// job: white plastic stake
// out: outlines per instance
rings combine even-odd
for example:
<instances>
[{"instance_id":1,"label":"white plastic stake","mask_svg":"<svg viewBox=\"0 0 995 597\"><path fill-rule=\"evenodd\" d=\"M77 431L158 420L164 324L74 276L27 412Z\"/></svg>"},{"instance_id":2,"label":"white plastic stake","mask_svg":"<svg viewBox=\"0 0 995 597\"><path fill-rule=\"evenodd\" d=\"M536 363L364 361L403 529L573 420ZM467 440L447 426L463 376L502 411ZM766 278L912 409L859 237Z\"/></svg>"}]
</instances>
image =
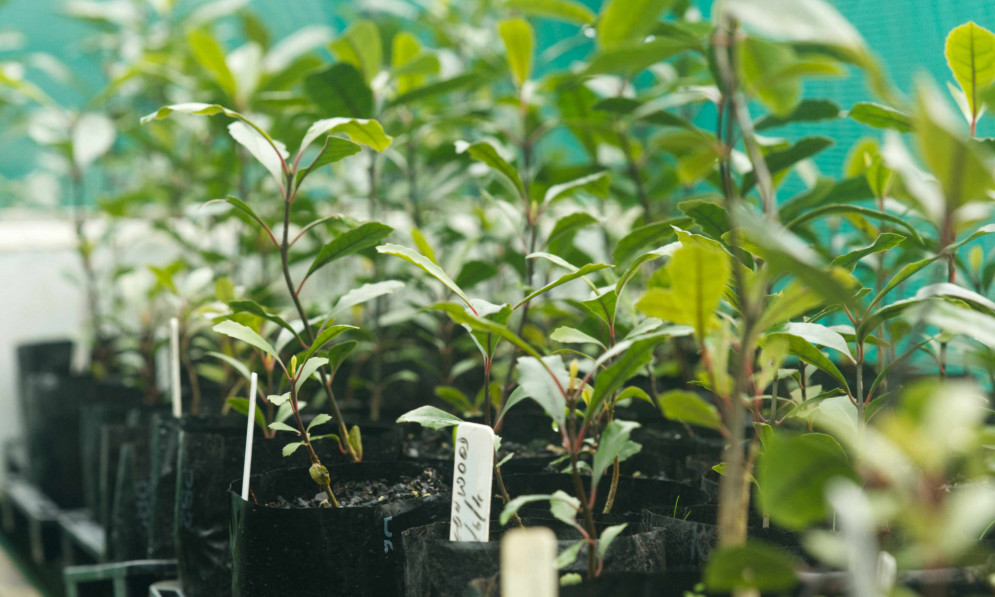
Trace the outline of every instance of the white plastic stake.
<instances>
[{"instance_id":1,"label":"white plastic stake","mask_svg":"<svg viewBox=\"0 0 995 597\"><path fill-rule=\"evenodd\" d=\"M494 456L494 434L492 429L485 425L470 423L461 423L457 428L455 450L450 533L450 541L485 542L489 541L490 511L492 495L493 462Z\"/></svg>"},{"instance_id":2,"label":"white plastic stake","mask_svg":"<svg viewBox=\"0 0 995 597\"><path fill-rule=\"evenodd\" d=\"M170 361L171 375L172 409L175 418L180 418L182 414L181 392L180 379L180 355L179 332L179 323L177 318L174 317L170 319L170 335L171 357Z\"/></svg>"},{"instance_id":3,"label":"white plastic stake","mask_svg":"<svg viewBox=\"0 0 995 597\"><path fill-rule=\"evenodd\" d=\"M501 597L558 597L558 574L556 564L557 547L556 536L550 529L543 527L530 527L518 529L510 529L504 533L501 543Z\"/></svg>"},{"instance_id":4,"label":"white plastic stake","mask_svg":"<svg viewBox=\"0 0 995 597\"><path fill-rule=\"evenodd\" d=\"M256 400L258 376L254 371L251 375L246 440L241 495L243 501L248 501L249 493L249 481L251 470L252 451L255 422Z\"/></svg>"}]
</instances>

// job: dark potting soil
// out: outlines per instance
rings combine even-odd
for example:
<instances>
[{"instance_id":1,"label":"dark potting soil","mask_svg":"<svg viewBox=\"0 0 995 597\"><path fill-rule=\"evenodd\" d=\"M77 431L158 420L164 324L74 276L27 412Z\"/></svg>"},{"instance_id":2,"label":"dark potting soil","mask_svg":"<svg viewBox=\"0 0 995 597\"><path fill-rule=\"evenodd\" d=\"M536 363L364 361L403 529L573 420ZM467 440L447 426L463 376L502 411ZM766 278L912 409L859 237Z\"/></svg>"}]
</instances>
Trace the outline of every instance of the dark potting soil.
<instances>
[{"instance_id":1,"label":"dark potting soil","mask_svg":"<svg viewBox=\"0 0 995 597\"><path fill-rule=\"evenodd\" d=\"M338 483L333 482L332 489L342 507L361 507L415 498L428 497L443 494L449 490L448 485L440 472L428 467L416 476L403 475L396 483L388 483L380 479L343 481ZM313 496L288 498L284 496L280 496L273 500L266 502L265 506L284 509L296 509L319 508L328 495L323 491L318 491Z\"/></svg>"},{"instance_id":2,"label":"dark potting soil","mask_svg":"<svg viewBox=\"0 0 995 597\"><path fill-rule=\"evenodd\" d=\"M453 458L452 432L448 429L442 430L419 429L415 428L405 434L403 453L410 458L425 458L447 460ZM521 441L514 441L503 438L498 455L499 460L510 454L514 454L513 463L515 459L536 459L547 458L552 460L564 454L563 448L541 439Z\"/></svg>"}]
</instances>

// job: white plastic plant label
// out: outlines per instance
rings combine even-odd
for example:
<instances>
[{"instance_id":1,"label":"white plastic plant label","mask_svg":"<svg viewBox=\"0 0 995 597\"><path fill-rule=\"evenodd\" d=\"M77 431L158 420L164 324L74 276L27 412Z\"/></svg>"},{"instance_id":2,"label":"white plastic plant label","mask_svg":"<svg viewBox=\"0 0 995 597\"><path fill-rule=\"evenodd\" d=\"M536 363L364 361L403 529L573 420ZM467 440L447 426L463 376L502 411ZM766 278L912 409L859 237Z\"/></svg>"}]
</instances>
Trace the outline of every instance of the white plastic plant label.
<instances>
[{"instance_id":1,"label":"white plastic plant label","mask_svg":"<svg viewBox=\"0 0 995 597\"><path fill-rule=\"evenodd\" d=\"M470 423L461 423L457 428L456 433L450 533L450 541L485 542L489 540L490 513L492 490L494 448L494 434L492 429L485 425Z\"/></svg>"},{"instance_id":2,"label":"white plastic plant label","mask_svg":"<svg viewBox=\"0 0 995 597\"><path fill-rule=\"evenodd\" d=\"M549 529L544 527L532 527L519 529L510 529L502 536L500 561L501 567L501 597L557 597L559 580L556 563L557 545L555 534Z\"/></svg>"}]
</instances>

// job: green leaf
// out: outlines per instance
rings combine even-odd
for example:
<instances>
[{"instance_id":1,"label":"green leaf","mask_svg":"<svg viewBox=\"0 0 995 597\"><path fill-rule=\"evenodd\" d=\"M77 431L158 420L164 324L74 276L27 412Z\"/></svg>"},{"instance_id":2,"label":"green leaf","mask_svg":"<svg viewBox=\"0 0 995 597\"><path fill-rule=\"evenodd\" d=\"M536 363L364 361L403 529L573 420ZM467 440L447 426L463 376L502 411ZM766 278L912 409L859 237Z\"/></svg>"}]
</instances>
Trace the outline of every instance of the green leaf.
<instances>
[{"instance_id":1,"label":"green leaf","mask_svg":"<svg viewBox=\"0 0 995 597\"><path fill-rule=\"evenodd\" d=\"M248 327L231 320L225 320L211 328L216 332L223 334L250 345L270 355L280 362L279 356L273 346L253 330Z\"/></svg>"},{"instance_id":2,"label":"green leaf","mask_svg":"<svg viewBox=\"0 0 995 597\"><path fill-rule=\"evenodd\" d=\"M382 282L367 283L357 288L352 289L340 297L330 313L330 315L335 315L355 306L385 295L391 294L395 291L404 287L404 283L396 280L387 280Z\"/></svg>"},{"instance_id":3,"label":"green leaf","mask_svg":"<svg viewBox=\"0 0 995 597\"><path fill-rule=\"evenodd\" d=\"M609 49L617 47L628 41L644 36L652 30L662 12L673 4L673 0L611 0L603 5L598 21L597 34L597 40L600 47Z\"/></svg>"},{"instance_id":4,"label":"green leaf","mask_svg":"<svg viewBox=\"0 0 995 597\"><path fill-rule=\"evenodd\" d=\"M683 39L663 37L658 37L648 41L640 40L633 40L624 42L609 48L602 48L593 56L588 65L585 74L590 75L616 73L626 75L633 75L660 62L686 51L699 49L699 45L696 41Z\"/></svg>"},{"instance_id":5,"label":"green leaf","mask_svg":"<svg viewBox=\"0 0 995 597\"><path fill-rule=\"evenodd\" d=\"M899 110L883 105L870 102L859 102L849 111L848 116L853 120L875 128L893 130L903 133L907 133L913 130L912 116Z\"/></svg>"},{"instance_id":6,"label":"green leaf","mask_svg":"<svg viewBox=\"0 0 995 597\"><path fill-rule=\"evenodd\" d=\"M384 151L392 143L392 138L385 133L380 123L376 120L348 118L330 118L317 121L310 126L296 155L301 156L310 144L323 135L338 133L346 135L352 141L369 147L379 152Z\"/></svg>"},{"instance_id":7,"label":"green leaf","mask_svg":"<svg viewBox=\"0 0 995 597\"><path fill-rule=\"evenodd\" d=\"M831 263L831 265L852 269L860 260L869 255L886 251L897 246L903 242L907 237L899 234L889 233L882 233L876 237L873 243L867 246L856 249L835 258Z\"/></svg>"},{"instance_id":8,"label":"green leaf","mask_svg":"<svg viewBox=\"0 0 995 597\"><path fill-rule=\"evenodd\" d=\"M561 197L568 196L580 191L585 191L599 198L607 198L609 194L611 178L607 170L589 175L564 183L551 186L546 192L543 199L544 204L549 203Z\"/></svg>"},{"instance_id":9,"label":"green leaf","mask_svg":"<svg viewBox=\"0 0 995 597\"><path fill-rule=\"evenodd\" d=\"M965 95L973 120L976 121L982 109L982 103L979 97L980 92L991 86L995 81L995 34L973 22L969 22L952 29L946 40L944 53L949 67Z\"/></svg>"},{"instance_id":10,"label":"green leaf","mask_svg":"<svg viewBox=\"0 0 995 597\"><path fill-rule=\"evenodd\" d=\"M232 367L247 380L251 379L251 373L245 364L230 356L217 352L206 352L207 355L223 361Z\"/></svg>"},{"instance_id":11,"label":"green leaf","mask_svg":"<svg viewBox=\"0 0 995 597\"><path fill-rule=\"evenodd\" d=\"M290 391L280 395L271 395L267 396L267 401L276 406L280 407L287 403L290 399ZM279 420L279 417L276 418Z\"/></svg>"},{"instance_id":12,"label":"green leaf","mask_svg":"<svg viewBox=\"0 0 995 597\"><path fill-rule=\"evenodd\" d=\"M857 30L830 4L823 0L764 0L760 2L753 0L727 0L725 6L727 13L740 21L749 28L771 38L798 41L818 42L840 47L860 54L864 53L864 42Z\"/></svg>"},{"instance_id":13,"label":"green leaf","mask_svg":"<svg viewBox=\"0 0 995 597\"><path fill-rule=\"evenodd\" d=\"M509 182L516 190L521 198L525 196L524 187L516 169L503 158L489 142L482 141L471 144L464 141L457 141L455 145L457 153L468 153L473 159L483 162Z\"/></svg>"},{"instance_id":14,"label":"green leaf","mask_svg":"<svg viewBox=\"0 0 995 597\"><path fill-rule=\"evenodd\" d=\"M653 223L635 228L618 241L612 255L613 263L618 266L628 263L649 247L658 248L668 241L675 235L674 228L686 225L692 221L690 218L680 218Z\"/></svg>"},{"instance_id":15,"label":"green leaf","mask_svg":"<svg viewBox=\"0 0 995 597\"><path fill-rule=\"evenodd\" d=\"M433 55L424 53L416 36L406 31L401 31L394 36L391 46L391 65L392 73L397 81L397 92L401 95L424 85L425 74L436 74L439 69L438 59Z\"/></svg>"},{"instance_id":16,"label":"green leaf","mask_svg":"<svg viewBox=\"0 0 995 597\"><path fill-rule=\"evenodd\" d=\"M302 180L312 172L319 168L339 161L345 158L360 152L362 148L361 146L345 139L330 135L325 138L325 141L319 153L311 163L306 167L299 169L296 175L295 181L295 185L300 186Z\"/></svg>"},{"instance_id":17,"label":"green leaf","mask_svg":"<svg viewBox=\"0 0 995 597\"><path fill-rule=\"evenodd\" d=\"M564 393L569 384L569 374L560 356L554 355L539 359L530 356L518 358L516 370L518 374L519 382L526 396L536 401L558 425L562 426L565 421L566 403Z\"/></svg>"},{"instance_id":18,"label":"green leaf","mask_svg":"<svg viewBox=\"0 0 995 597\"><path fill-rule=\"evenodd\" d=\"M235 99L236 93L236 81L226 62L224 50L219 43L207 29L193 29L186 34L187 42L192 54L197 62L211 74L214 80L230 99Z\"/></svg>"},{"instance_id":19,"label":"green leaf","mask_svg":"<svg viewBox=\"0 0 995 597\"><path fill-rule=\"evenodd\" d=\"M846 357L852 363L856 363L844 338L836 331L824 325L808 322L789 322L772 330L771 333L783 333L797 336L815 345L833 349Z\"/></svg>"},{"instance_id":20,"label":"green leaf","mask_svg":"<svg viewBox=\"0 0 995 597\"><path fill-rule=\"evenodd\" d=\"M798 530L826 520L831 511L825 499L825 490L829 483L838 478L856 480L856 476L840 444L831 436L818 433L795 435L775 433L763 453L758 464L759 499L762 511L776 523L789 529Z\"/></svg>"},{"instance_id":21,"label":"green leaf","mask_svg":"<svg viewBox=\"0 0 995 597\"><path fill-rule=\"evenodd\" d=\"M282 450L282 454L284 457L288 457L294 453L295 453L297 449L304 445L303 442L294 442L285 445Z\"/></svg>"},{"instance_id":22,"label":"green leaf","mask_svg":"<svg viewBox=\"0 0 995 597\"><path fill-rule=\"evenodd\" d=\"M833 140L826 137L808 137L802 139L787 149L772 151L765 156L765 161L770 174L773 175L785 170L833 145ZM752 169L743 176L740 192L746 194L756 183L756 174Z\"/></svg>"},{"instance_id":23,"label":"green leaf","mask_svg":"<svg viewBox=\"0 0 995 597\"><path fill-rule=\"evenodd\" d=\"M273 430L290 432L295 434L300 435L299 430L284 423L280 422L273 422L268 425L268 427Z\"/></svg>"},{"instance_id":24,"label":"green leaf","mask_svg":"<svg viewBox=\"0 0 995 597\"><path fill-rule=\"evenodd\" d=\"M329 362L329 367L332 377L334 375L345 360L357 346L358 342L354 340L350 340L332 346L326 354Z\"/></svg>"},{"instance_id":25,"label":"green leaf","mask_svg":"<svg viewBox=\"0 0 995 597\"><path fill-rule=\"evenodd\" d=\"M628 525L628 522L622 524L612 525L604 529L598 538L597 549L598 558L603 560L611 544L617 537Z\"/></svg>"},{"instance_id":26,"label":"green leaf","mask_svg":"<svg viewBox=\"0 0 995 597\"><path fill-rule=\"evenodd\" d=\"M309 380L321 367L328 364L329 360L323 357L314 357L309 359L300 366L297 379L295 386L298 393L305 382Z\"/></svg>"},{"instance_id":27,"label":"green leaf","mask_svg":"<svg viewBox=\"0 0 995 597\"><path fill-rule=\"evenodd\" d=\"M322 248L312 263L304 279L306 279L317 270L334 261L349 255L374 247L393 231L392 227L376 222L367 222L359 226L342 233Z\"/></svg>"},{"instance_id":28,"label":"green leaf","mask_svg":"<svg viewBox=\"0 0 995 597\"><path fill-rule=\"evenodd\" d=\"M223 199L218 199L207 202L207 203L211 203L214 201L223 201L231 205L236 209L249 217L260 225L264 230L269 231L270 229L266 224L254 211L251 207L236 197L230 195Z\"/></svg>"},{"instance_id":29,"label":"green leaf","mask_svg":"<svg viewBox=\"0 0 995 597\"><path fill-rule=\"evenodd\" d=\"M595 344L604 347L601 342L587 334L577 329L565 326L562 326L555 329L549 338L557 342L566 343Z\"/></svg>"},{"instance_id":30,"label":"green leaf","mask_svg":"<svg viewBox=\"0 0 995 597\"><path fill-rule=\"evenodd\" d=\"M758 541L752 540L741 546L721 547L712 553L705 570L704 581L708 591L722 593L731 593L737 590L746 590L753 589L773 594L786 592L798 583L795 570L798 565L790 555L783 551L766 545Z\"/></svg>"},{"instance_id":31,"label":"green leaf","mask_svg":"<svg viewBox=\"0 0 995 597\"><path fill-rule=\"evenodd\" d=\"M568 525L575 527L579 527L576 519L580 509L580 501L576 497L572 496L561 490L558 490L552 494L550 501L550 511L554 518Z\"/></svg>"},{"instance_id":32,"label":"green leaf","mask_svg":"<svg viewBox=\"0 0 995 597\"><path fill-rule=\"evenodd\" d=\"M435 407L425 405L400 416L396 421L398 423L416 423L431 429L442 429L457 425L465 421L458 417Z\"/></svg>"},{"instance_id":33,"label":"green leaf","mask_svg":"<svg viewBox=\"0 0 995 597\"><path fill-rule=\"evenodd\" d=\"M360 20L351 25L341 36L330 44L329 48L338 59L354 66L362 73L366 82L370 83L380 71L383 63L381 36L376 24L368 20Z\"/></svg>"},{"instance_id":34,"label":"green leaf","mask_svg":"<svg viewBox=\"0 0 995 597\"><path fill-rule=\"evenodd\" d=\"M595 19L595 14L587 6L573 0L508 0L507 7L531 16L545 17L578 24L592 24Z\"/></svg>"},{"instance_id":35,"label":"green leaf","mask_svg":"<svg viewBox=\"0 0 995 597\"><path fill-rule=\"evenodd\" d=\"M690 391L675 389L661 394L658 399L658 404L665 418L693 425L717 430L722 428L722 422L718 411L714 405L706 401L698 395Z\"/></svg>"},{"instance_id":36,"label":"green leaf","mask_svg":"<svg viewBox=\"0 0 995 597\"><path fill-rule=\"evenodd\" d=\"M332 420L331 415L325 413L321 413L316 415L313 420L309 423L307 427L307 431L310 432L312 428L319 426L328 422Z\"/></svg>"},{"instance_id":37,"label":"green leaf","mask_svg":"<svg viewBox=\"0 0 995 597\"><path fill-rule=\"evenodd\" d=\"M841 110L839 105L831 101L823 99L804 99L796 106L791 113L783 116L778 116L771 114L763 116L754 123L754 130L760 131L800 122L816 122L840 118Z\"/></svg>"},{"instance_id":38,"label":"green leaf","mask_svg":"<svg viewBox=\"0 0 995 597\"><path fill-rule=\"evenodd\" d=\"M547 239L547 246L549 251L554 254L561 255L569 254L574 248L572 242L578 231L583 228L598 223L598 220L590 214L582 211L569 214L559 219L554 226Z\"/></svg>"},{"instance_id":39,"label":"green leaf","mask_svg":"<svg viewBox=\"0 0 995 597\"><path fill-rule=\"evenodd\" d=\"M703 339L707 330L711 328L720 300L725 293L731 273L731 260L724 248L713 240L706 243L688 243L682 237L682 246L674 252L666 267L672 286L668 289L650 289L637 303L637 308L648 315L673 323L693 326L699 340Z\"/></svg>"},{"instance_id":40,"label":"green leaf","mask_svg":"<svg viewBox=\"0 0 995 597\"><path fill-rule=\"evenodd\" d=\"M788 339L789 352L801 360L818 368L831 376L840 383L843 388L848 388L846 380L835 364L830 359L811 343L801 336L785 333L773 333L765 336L761 341L761 345L776 338L784 338Z\"/></svg>"},{"instance_id":41,"label":"green leaf","mask_svg":"<svg viewBox=\"0 0 995 597\"><path fill-rule=\"evenodd\" d=\"M989 165L992 157L986 147L971 140L958 129L955 119L935 86L924 81L919 85L917 99L916 128L920 151L924 161L940 183L946 210L952 211L971 201L981 200L988 201L988 193L995 185L992 170Z\"/></svg>"},{"instance_id":42,"label":"green leaf","mask_svg":"<svg viewBox=\"0 0 995 597\"><path fill-rule=\"evenodd\" d=\"M530 345L508 329L505 325L472 314L465 308L455 303L443 303L434 305L433 309L446 312L454 322L463 325L472 331L488 334L492 334L506 340L534 358L540 359L539 353Z\"/></svg>"},{"instance_id":43,"label":"green leaf","mask_svg":"<svg viewBox=\"0 0 995 597\"><path fill-rule=\"evenodd\" d=\"M235 313L247 312L274 323L293 334L292 335L300 341L300 336L293 326L282 318L270 312L255 302L250 300L235 300L228 303L229 308Z\"/></svg>"},{"instance_id":44,"label":"green leaf","mask_svg":"<svg viewBox=\"0 0 995 597\"><path fill-rule=\"evenodd\" d=\"M299 361L306 362L311 359L314 353L321 349L329 342L345 331L359 329L355 326L341 324L343 325L333 325L328 327L321 331L305 352L303 356Z\"/></svg>"},{"instance_id":45,"label":"green leaf","mask_svg":"<svg viewBox=\"0 0 995 597\"><path fill-rule=\"evenodd\" d=\"M408 105L435 98L459 90L470 88L482 82L483 78L478 73L468 73L431 83L398 95L386 105L389 108Z\"/></svg>"},{"instance_id":46,"label":"green leaf","mask_svg":"<svg viewBox=\"0 0 995 597\"><path fill-rule=\"evenodd\" d=\"M498 274L498 267L493 263L489 261L479 260L469 260L463 264L455 281L456 285L462 288L470 288L480 283L493 278Z\"/></svg>"},{"instance_id":47,"label":"green leaf","mask_svg":"<svg viewBox=\"0 0 995 597\"><path fill-rule=\"evenodd\" d=\"M719 238L729 230L727 213L724 207L715 201L704 199L691 199L680 202L677 207L697 224L708 237Z\"/></svg>"},{"instance_id":48,"label":"green leaf","mask_svg":"<svg viewBox=\"0 0 995 597\"><path fill-rule=\"evenodd\" d=\"M579 554L580 549L584 547L587 543L585 540L580 540L571 544L558 554L555 561L557 569L561 570L570 566L575 562ZM578 582L582 581L581 580L578 574Z\"/></svg>"},{"instance_id":49,"label":"green leaf","mask_svg":"<svg viewBox=\"0 0 995 597\"><path fill-rule=\"evenodd\" d=\"M361 461L363 454L363 448L361 430L358 425L354 425L349 430L348 436L347 438L349 443Z\"/></svg>"},{"instance_id":50,"label":"green leaf","mask_svg":"<svg viewBox=\"0 0 995 597\"><path fill-rule=\"evenodd\" d=\"M226 399L226 403L234 410L246 416L248 416L250 401L245 398L230 397ZM257 426L261 429L265 430L267 426L265 415L257 403L255 409L254 418Z\"/></svg>"},{"instance_id":51,"label":"green leaf","mask_svg":"<svg viewBox=\"0 0 995 597\"><path fill-rule=\"evenodd\" d=\"M804 241L788 230L769 220L761 218L745 209L737 209L737 220L750 244L747 248L765 261L776 274L793 274L805 285L820 296L827 303L837 303L849 306L855 304L856 298L853 289L856 283L851 274L840 268L829 267L815 251Z\"/></svg>"},{"instance_id":52,"label":"green leaf","mask_svg":"<svg viewBox=\"0 0 995 597\"><path fill-rule=\"evenodd\" d=\"M283 186L285 161L289 157L283 144L266 138L255 129L241 121L236 121L229 124L228 130L233 139L248 150L251 155L267 170L279 185Z\"/></svg>"},{"instance_id":53,"label":"green leaf","mask_svg":"<svg viewBox=\"0 0 995 597\"><path fill-rule=\"evenodd\" d=\"M600 270L613 267L611 265L599 263L600 264L588 264L576 270L563 275L541 288L529 294L512 308L516 309L538 296L543 294L557 287Z\"/></svg>"},{"instance_id":54,"label":"green leaf","mask_svg":"<svg viewBox=\"0 0 995 597\"><path fill-rule=\"evenodd\" d=\"M304 91L322 115L357 118L370 118L374 116L374 95L362 74L355 66L346 62L340 62L308 75L304 80Z\"/></svg>"},{"instance_id":55,"label":"green leaf","mask_svg":"<svg viewBox=\"0 0 995 597\"><path fill-rule=\"evenodd\" d=\"M891 277L887 283L878 293L871 302L870 306L871 308L878 303L893 289L913 275L945 255L940 253L903 266L898 272ZM954 243L947 247L947 251L955 251L965 244L983 236L990 234L995 233L995 224L989 224L982 227L963 239Z\"/></svg>"},{"instance_id":56,"label":"green leaf","mask_svg":"<svg viewBox=\"0 0 995 597\"><path fill-rule=\"evenodd\" d=\"M469 306L471 305L470 299L462 290L439 266L423 255L404 246L389 243L377 247L377 251L382 254L386 254L395 256L405 260L419 267L426 272L434 277L461 299Z\"/></svg>"},{"instance_id":57,"label":"green leaf","mask_svg":"<svg viewBox=\"0 0 995 597\"><path fill-rule=\"evenodd\" d=\"M631 421L613 420L605 426L592 463L592 487L596 487L605 471L614 463L615 458L619 456L628 443L632 431L641 425Z\"/></svg>"},{"instance_id":58,"label":"green leaf","mask_svg":"<svg viewBox=\"0 0 995 597\"><path fill-rule=\"evenodd\" d=\"M524 506L530 503L542 501L558 501L569 507L576 509L580 507L579 499L569 495L562 491L558 491L554 494L536 494L519 496L513 499L505 505L499 518L500 525L504 525Z\"/></svg>"},{"instance_id":59,"label":"green leaf","mask_svg":"<svg viewBox=\"0 0 995 597\"><path fill-rule=\"evenodd\" d=\"M498 25L498 30L505 46L507 58L516 86L521 88L531 75L533 54L535 45L535 38L533 30L528 21L522 18L513 18L501 21Z\"/></svg>"},{"instance_id":60,"label":"green leaf","mask_svg":"<svg viewBox=\"0 0 995 597\"><path fill-rule=\"evenodd\" d=\"M463 391L451 386L437 386L434 391L435 395L442 400L450 404L461 412L466 413L473 410L473 404Z\"/></svg>"}]
</instances>

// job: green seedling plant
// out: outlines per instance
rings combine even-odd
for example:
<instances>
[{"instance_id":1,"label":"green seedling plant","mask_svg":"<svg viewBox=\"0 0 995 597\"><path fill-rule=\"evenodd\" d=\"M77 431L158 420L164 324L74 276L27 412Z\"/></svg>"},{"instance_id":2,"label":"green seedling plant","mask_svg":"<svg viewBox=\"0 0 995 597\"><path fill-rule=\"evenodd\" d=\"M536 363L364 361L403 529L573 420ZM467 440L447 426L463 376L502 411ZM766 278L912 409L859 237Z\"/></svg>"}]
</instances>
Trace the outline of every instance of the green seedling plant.
<instances>
[{"instance_id":1,"label":"green seedling plant","mask_svg":"<svg viewBox=\"0 0 995 597\"><path fill-rule=\"evenodd\" d=\"M193 103L167 106L146 117L145 122L164 118L173 113L212 115L223 114L234 121L228 126L230 135L260 162L276 183L283 206L283 222L280 239L249 205L231 196L224 200L250 217L266 234L280 254L283 280L300 322L300 330L254 303L237 305L235 309L253 311L278 324L295 338L303 353L299 368L296 354L287 369L274 348L254 331L234 322L215 329L248 343L275 359L290 387L289 398L300 441L287 446L285 454L305 446L312 463L312 476L325 490L333 506L338 504L331 490L327 468L322 465L310 442L309 431L300 416L297 385L317 372L339 429L339 438L348 438L343 443L349 457L356 462L362 459L361 434L355 426L351 432L346 426L331 388L329 376L323 368L331 359L314 356L335 332L328 319L320 317L321 325L316 326L306 312L299 296L308 278L317 271L332 262L375 245L391 232L391 227L371 221L350 229L323 246L300 282L293 280L290 264L290 249L299 239L323 225L328 219L319 219L305 226L294 238L290 237L291 209L303 182L312 171L359 152L362 144L378 151L385 149L391 140L376 121L345 118L334 118L317 121L306 132L292 160L282 145L244 115L218 105ZM314 142L320 140L322 144L316 156L304 162L305 153Z\"/></svg>"}]
</instances>

